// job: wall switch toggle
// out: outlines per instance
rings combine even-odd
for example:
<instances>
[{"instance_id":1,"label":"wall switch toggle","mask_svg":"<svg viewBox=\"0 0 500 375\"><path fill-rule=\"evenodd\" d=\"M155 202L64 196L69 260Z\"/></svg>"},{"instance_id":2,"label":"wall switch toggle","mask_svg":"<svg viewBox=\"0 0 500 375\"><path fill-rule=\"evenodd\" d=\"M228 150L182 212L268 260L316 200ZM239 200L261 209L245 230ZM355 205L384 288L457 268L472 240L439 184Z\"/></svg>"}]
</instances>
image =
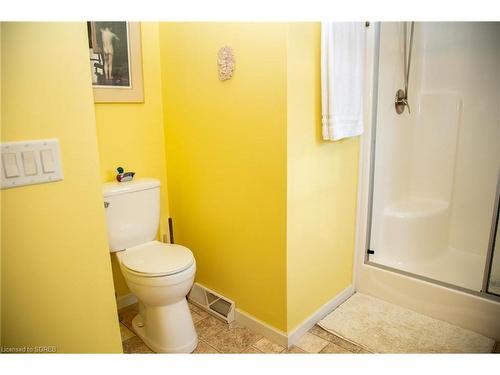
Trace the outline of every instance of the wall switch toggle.
<instances>
[{"instance_id":1,"label":"wall switch toggle","mask_svg":"<svg viewBox=\"0 0 500 375\"><path fill-rule=\"evenodd\" d=\"M2 160L4 169L5 177L7 178L11 178L18 177L19 175L19 170L17 162L16 154L14 153L3 153L2 156Z\"/></svg>"},{"instance_id":2,"label":"wall switch toggle","mask_svg":"<svg viewBox=\"0 0 500 375\"><path fill-rule=\"evenodd\" d=\"M22 159L24 171L25 176L32 176L37 174L38 170L34 151L23 151L22 154Z\"/></svg>"},{"instance_id":3,"label":"wall switch toggle","mask_svg":"<svg viewBox=\"0 0 500 375\"><path fill-rule=\"evenodd\" d=\"M55 170L54 159L52 151L49 149L45 149L47 150L41 150L40 153L42 164L43 172L46 173L51 173L55 172Z\"/></svg>"}]
</instances>

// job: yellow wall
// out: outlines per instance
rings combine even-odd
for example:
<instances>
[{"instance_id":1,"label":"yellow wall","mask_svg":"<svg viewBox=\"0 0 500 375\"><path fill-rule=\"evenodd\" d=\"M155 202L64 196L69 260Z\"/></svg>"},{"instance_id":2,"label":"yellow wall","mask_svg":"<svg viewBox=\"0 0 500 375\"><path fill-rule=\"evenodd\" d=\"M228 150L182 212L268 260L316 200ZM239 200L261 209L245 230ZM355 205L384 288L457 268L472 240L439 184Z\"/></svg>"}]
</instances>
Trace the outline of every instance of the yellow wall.
<instances>
[{"instance_id":1,"label":"yellow wall","mask_svg":"<svg viewBox=\"0 0 500 375\"><path fill-rule=\"evenodd\" d=\"M182 24L165 23L160 25L161 56L169 197L176 239L193 249L198 263L197 281L237 301L238 307L280 330L290 332L324 304L352 283L358 155L358 138L336 142L321 141L320 76L320 23L266 24ZM223 83L217 80L217 50L227 44L234 48L236 64L234 78Z\"/></svg>"},{"instance_id":2,"label":"yellow wall","mask_svg":"<svg viewBox=\"0 0 500 375\"><path fill-rule=\"evenodd\" d=\"M161 23L160 37L167 162L170 210L173 218L176 241L191 248L197 260L197 281L236 301L239 308L281 330L286 331L286 24L226 23ZM226 44L233 48L236 62L235 73L231 80L222 82L217 79L217 51Z\"/></svg>"},{"instance_id":3,"label":"yellow wall","mask_svg":"<svg viewBox=\"0 0 500 375\"><path fill-rule=\"evenodd\" d=\"M288 179L287 202L287 297L288 331L292 330L329 300L351 284L354 252L355 218L357 186L358 137L336 142L325 142L321 140L320 35L320 23L291 23L288 29L287 134L287 173Z\"/></svg>"},{"instance_id":4,"label":"yellow wall","mask_svg":"<svg viewBox=\"0 0 500 375\"><path fill-rule=\"evenodd\" d=\"M1 230L2 234L2 346L27 346L56 345L58 352L122 352L105 229L92 94L85 23L3 23L2 28L2 134L2 142L56 137L60 141L64 181L2 190Z\"/></svg>"},{"instance_id":5,"label":"yellow wall","mask_svg":"<svg viewBox=\"0 0 500 375\"><path fill-rule=\"evenodd\" d=\"M127 170L136 171L136 177L153 177L161 180L161 206L160 239L164 234L168 234L168 206L163 123L163 116L161 94L161 82L158 23L154 22L142 22L141 27L143 76L144 84L144 103L124 103L96 104L95 109L102 181L115 181L116 167L121 166ZM112 260L114 282L116 291L119 296L130 293L114 256Z\"/></svg>"}]
</instances>

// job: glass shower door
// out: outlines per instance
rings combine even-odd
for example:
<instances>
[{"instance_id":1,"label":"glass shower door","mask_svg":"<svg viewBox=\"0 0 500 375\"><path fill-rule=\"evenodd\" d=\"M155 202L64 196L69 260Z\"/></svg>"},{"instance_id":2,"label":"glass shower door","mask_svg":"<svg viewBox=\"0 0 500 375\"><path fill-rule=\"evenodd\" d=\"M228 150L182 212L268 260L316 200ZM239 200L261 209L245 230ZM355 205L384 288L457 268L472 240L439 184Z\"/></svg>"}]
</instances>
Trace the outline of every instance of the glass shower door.
<instances>
[{"instance_id":1,"label":"glass shower door","mask_svg":"<svg viewBox=\"0 0 500 375\"><path fill-rule=\"evenodd\" d=\"M395 93L405 85L405 23L382 23L380 37L379 72L375 145L373 153L373 167L371 225L369 241L369 262L462 288L479 292L482 288L496 194L497 178L500 162L500 46L500 23L454 22L419 22L415 24L408 98L411 109L398 113L395 109ZM491 274L498 274L499 251L496 251ZM489 287L496 290L494 280Z\"/></svg>"}]
</instances>

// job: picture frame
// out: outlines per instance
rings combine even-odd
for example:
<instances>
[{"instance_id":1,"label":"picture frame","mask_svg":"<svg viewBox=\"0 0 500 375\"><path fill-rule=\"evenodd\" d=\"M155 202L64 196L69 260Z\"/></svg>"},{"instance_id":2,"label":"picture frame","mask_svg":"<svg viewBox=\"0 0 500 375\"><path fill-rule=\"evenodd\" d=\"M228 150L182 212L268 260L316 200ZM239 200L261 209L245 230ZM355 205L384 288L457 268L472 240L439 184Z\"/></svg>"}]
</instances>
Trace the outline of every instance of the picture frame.
<instances>
[{"instance_id":1,"label":"picture frame","mask_svg":"<svg viewBox=\"0 0 500 375\"><path fill-rule=\"evenodd\" d=\"M87 23L89 46L89 55L93 90L95 103L139 103L144 102L144 96L142 70L141 34L140 22L93 21Z\"/></svg>"}]
</instances>

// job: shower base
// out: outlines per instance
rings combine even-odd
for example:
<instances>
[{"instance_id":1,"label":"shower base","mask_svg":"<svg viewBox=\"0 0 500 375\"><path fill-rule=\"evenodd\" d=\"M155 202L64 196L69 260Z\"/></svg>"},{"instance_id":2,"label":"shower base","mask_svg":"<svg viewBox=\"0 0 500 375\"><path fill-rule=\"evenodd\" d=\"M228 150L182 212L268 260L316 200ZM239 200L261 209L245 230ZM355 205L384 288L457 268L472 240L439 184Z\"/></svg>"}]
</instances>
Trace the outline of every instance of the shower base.
<instances>
[{"instance_id":1,"label":"shower base","mask_svg":"<svg viewBox=\"0 0 500 375\"><path fill-rule=\"evenodd\" d=\"M383 254L375 254L370 256L370 261L374 263L411 273L470 290L476 291L480 291L482 287L483 276L485 264L485 257L475 253L462 251L451 248L450 247L438 256L431 259L417 259L410 261L395 261L383 257Z\"/></svg>"}]
</instances>

